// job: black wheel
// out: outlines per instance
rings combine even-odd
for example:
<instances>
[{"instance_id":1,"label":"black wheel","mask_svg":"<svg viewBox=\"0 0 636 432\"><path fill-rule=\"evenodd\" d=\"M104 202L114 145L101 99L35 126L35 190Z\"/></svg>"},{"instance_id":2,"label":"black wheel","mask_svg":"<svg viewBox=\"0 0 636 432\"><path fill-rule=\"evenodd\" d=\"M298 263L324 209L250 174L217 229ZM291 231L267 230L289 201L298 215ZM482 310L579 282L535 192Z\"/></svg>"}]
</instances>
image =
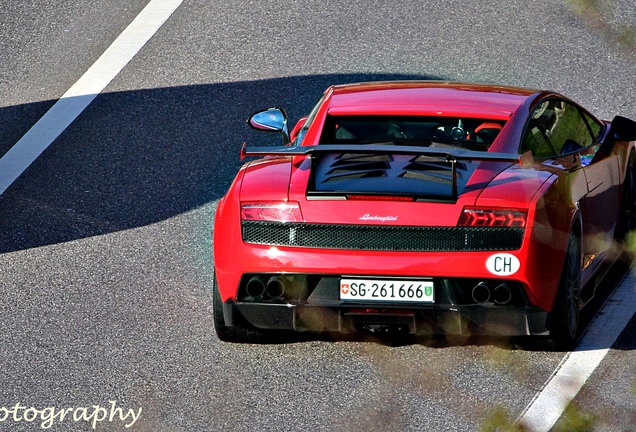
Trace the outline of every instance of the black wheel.
<instances>
[{"instance_id":1,"label":"black wheel","mask_svg":"<svg viewBox=\"0 0 636 432\"><path fill-rule=\"evenodd\" d=\"M563 270L560 283L551 317L551 338L556 348L571 350L574 346L579 333L580 301L581 282L580 281L581 260L580 251L580 242L577 236L570 234Z\"/></svg>"},{"instance_id":2,"label":"black wheel","mask_svg":"<svg viewBox=\"0 0 636 432\"><path fill-rule=\"evenodd\" d=\"M264 336L263 332L255 329L247 328L243 328L235 326L226 326L223 311L223 306L216 278L214 276L213 287L213 311L215 331L220 340L227 342L261 342Z\"/></svg>"},{"instance_id":3,"label":"black wheel","mask_svg":"<svg viewBox=\"0 0 636 432\"><path fill-rule=\"evenodd\" d=\"M623 184L623 188L620 219L618 229L618 235L619 239L624 240L626 235L632 230L636 229L636 165L634 161L636 158L634 151L631 152L626 172L626 176Z\"/></svg>"}]
</instances>

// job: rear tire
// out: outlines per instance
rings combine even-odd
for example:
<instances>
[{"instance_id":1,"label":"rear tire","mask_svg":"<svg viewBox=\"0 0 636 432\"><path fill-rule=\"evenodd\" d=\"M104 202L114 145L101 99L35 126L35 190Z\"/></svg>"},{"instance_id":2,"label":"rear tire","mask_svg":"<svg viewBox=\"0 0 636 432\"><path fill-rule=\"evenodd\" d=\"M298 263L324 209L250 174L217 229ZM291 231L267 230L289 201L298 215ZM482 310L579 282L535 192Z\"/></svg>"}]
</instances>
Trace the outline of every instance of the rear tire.
<instances>
[{"instance_id":1,"label":"rear tire","mask_svg":"<svg viewBox=\"0 0 636 432\"><path fill-rule=\"evenodd\" d=\"M218 284L215 275L213 283L213 313L215 330L218 337L221 341L228 342L260 342L263 340L264 336L263 332L255 329L250 329L233 326L226 326L223 311L223 304L218 286Z\"/></svg>"},{"instance_id":2,"label":"rear tire","mask_svg":"<svg viewBox=\"0 0 636 432\"><path fill-rule=\"evenodd\" d=\"M574 348L580 329L580 293L581 289L580 274L581 269L580 240L576 235L570 233L562 275L553 310L551 314L551 339L557 349L563 349L570 350Z\"/></svg>"}]
</instances>

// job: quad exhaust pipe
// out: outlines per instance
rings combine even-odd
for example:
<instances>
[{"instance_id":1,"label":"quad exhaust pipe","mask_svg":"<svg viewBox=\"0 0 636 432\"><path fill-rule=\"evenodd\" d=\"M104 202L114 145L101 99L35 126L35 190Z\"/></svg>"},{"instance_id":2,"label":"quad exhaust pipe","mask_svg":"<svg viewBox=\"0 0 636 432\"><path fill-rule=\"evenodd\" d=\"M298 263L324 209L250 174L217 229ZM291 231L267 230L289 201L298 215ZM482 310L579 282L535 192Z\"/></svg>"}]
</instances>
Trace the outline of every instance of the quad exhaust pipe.
<instances>
[{"instance_id":1,"label":"quad exhaust pipe","mask_svg":"<svg viewBox=\"0 0 636 432\"><path fill-rule=\"evenodd\" d=\"M282 298L285 292L285 282L280 276L273 276L268 279L266 283L265 283L263 278L258 276L254 276L246 283L245 290L248 296L252 298L260 298L265 297L275 299Z\"/></svg>"},{"instance_id":2,"label":"quad exhaust pipe","mask_svg":"<svg viewBox=\"0 0 636 432\"><path fill-rule=\"evenodd\" d=\"M472 291L472 298L475 303L485 303L489 302L491 295L490 288L483 282L481 282L475 286Z\"/></svg>"},{"instance_id":3,"label":"quad exhaust pipe","mask_svg":"<svg viewBox=\"0 0 636 432\"><path fill-rule=\"evenodd\" d=\"M509 287L504 282L495 288L493 292L493 299L495 304L500 305L505 305L510 303L512 299L512 293Z\"/></svg>"},{"instance_id":4,"label":"quad exhaust pipe","mask_svg":"<svg viewBox=\"0 0 636 432\"><path fill-rule=\"evenodd\" d=\"M485 282L480 282L471 290L472 298L475 303L482 304L492 302L497 305L508 305L512 300L512 292L509 286L505 283L501 283L492 290Z\"/></svg>"},{"instance_id":5,"label":"quad exhaust pipe","mask_svg":"<svg viewBox=\"0 0 636 432\"><path fill-rule=\"evenodd\" d=\"M260 277L254 276L247 282L246 287L246 292L250 298L251 297L256 298L264 296L266 290L265 285Z\"/></svg>"},{"instance_id":6,"label":"quad exhaust pipe","mask_svg":"<svg viewBox=\"0 0 636 432\"><path fill-rule=\"evenodd\" d=\"M274 276L269 279L266 285L266 293L268 297L273 298L280 298L284 295L285 291L285 285L282 279L278 276Z\"/></svg>"}]
</instances>

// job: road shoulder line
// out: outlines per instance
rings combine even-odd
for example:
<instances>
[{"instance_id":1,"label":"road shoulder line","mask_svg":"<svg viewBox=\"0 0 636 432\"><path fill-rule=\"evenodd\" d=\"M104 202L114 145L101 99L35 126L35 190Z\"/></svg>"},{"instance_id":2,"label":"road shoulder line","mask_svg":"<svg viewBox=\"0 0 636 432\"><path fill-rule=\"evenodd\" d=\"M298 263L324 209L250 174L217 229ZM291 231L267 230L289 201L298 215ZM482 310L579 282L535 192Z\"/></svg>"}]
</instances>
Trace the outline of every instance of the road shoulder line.
<instances>
[{"instance_id":1,"label":"road shoulder line","mask_svg":"<svg viewBox=\"0 0 636 432\"><path fill-rule=\"evenodd\" d=\"M632 268L607 300L582 337L576 349L565 357L553 375L517 420L533 432L549 431L556 423L566 408L602 361L636 312L636 280L635 273L636 269Z\"/></svg>"},{"instance_id":2,"label":"road shoulder line","mask_svg":"<svg viewBox=\"0 0 636 432\"><path fill-rule=\"evenodd\" d=\"M90 104L133 58L159 29L179 6L183 0L151 0L130 24L79 79L25 134L0 160L0 196L4 193L17 179L81 113Z\"/></svg>"}]
</instances>

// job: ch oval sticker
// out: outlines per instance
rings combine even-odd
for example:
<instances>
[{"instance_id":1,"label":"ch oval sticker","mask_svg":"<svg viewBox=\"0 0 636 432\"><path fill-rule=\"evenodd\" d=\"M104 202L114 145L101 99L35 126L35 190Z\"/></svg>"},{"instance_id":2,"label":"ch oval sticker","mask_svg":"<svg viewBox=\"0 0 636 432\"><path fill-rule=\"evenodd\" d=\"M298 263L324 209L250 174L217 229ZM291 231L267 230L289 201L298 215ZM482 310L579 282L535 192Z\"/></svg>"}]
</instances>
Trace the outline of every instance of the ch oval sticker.
<instances>
[{"instance_id":1,"label":"ch oval sticker","mask_svg":"<svg viewBox=\"0 0 636 432\"><path fill-rule=\"evenodd\" d=\"M519 270L520 266L520 262L518 258L512 254L506 253L501 253L490 256L487 260L486 265L488 271L495 275L502 276L507 276L515 274Z\"/></svg>"}]
</instances>

